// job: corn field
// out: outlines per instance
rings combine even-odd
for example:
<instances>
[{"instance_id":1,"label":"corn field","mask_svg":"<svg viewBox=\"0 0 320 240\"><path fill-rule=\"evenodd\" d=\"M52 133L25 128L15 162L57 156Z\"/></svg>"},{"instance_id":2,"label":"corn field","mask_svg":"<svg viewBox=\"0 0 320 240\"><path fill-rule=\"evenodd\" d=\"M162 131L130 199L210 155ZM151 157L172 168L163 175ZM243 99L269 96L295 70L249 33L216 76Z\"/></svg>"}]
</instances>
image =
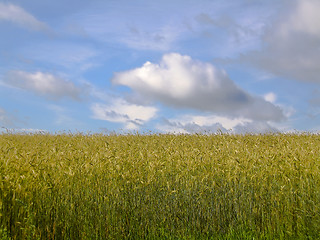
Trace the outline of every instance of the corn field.
<instances>
[{"instance_id":1,"label":"corn field","mask_svg":"<svg viewBox=\"0 0 320 240\"><path fill-rule=\"evenodd\" d=\"M271 239L320 239L320 136L312 134L288 134L240 135L219 134L215 135L197 134L190 135L158 134L130 134L126 135L78 134L15 134L5 133L0 135L0 239Z\"/></svg>"}]
</instances>

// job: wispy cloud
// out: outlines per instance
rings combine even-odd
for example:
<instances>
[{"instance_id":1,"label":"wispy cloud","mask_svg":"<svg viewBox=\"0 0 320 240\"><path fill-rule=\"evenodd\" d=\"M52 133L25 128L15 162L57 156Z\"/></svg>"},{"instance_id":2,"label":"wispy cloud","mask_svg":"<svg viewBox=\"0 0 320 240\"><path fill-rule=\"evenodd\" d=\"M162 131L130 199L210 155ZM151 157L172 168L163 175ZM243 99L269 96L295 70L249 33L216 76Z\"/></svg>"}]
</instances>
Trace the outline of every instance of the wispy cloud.
<instances>
[{"instance_id":1,"label":"wispy cloud","mask_svg":"<svg viewBox=\"0 0 320 240\"><path fill-rule=\"evenodd\" d=\"M26 119L20 116L19 111L13 110L12 109L0 106L0 128L8 129L12 128L16 128L20 125L25 125L27 124Z\"/></svg>"},{"instance_id":2,"label":"wispy cloud","mask_svg":"<svg viewBox=\"0 0 320 240\"><path fill-rule=\"evenodd\" d=\"M32 73L21 71L12 71L7 74L4 80L7 85L18 88L33 92L34 93L52 100L57 100L66 97L72 98L74 100L79 101L82 97L84 90L77 86L72 82L66 80L52 74L39 72Z\"/></svg>"},{"instance_id":3,"label":"wispy cloud","mask_svg":"<svg viewBox=\"0 0 320 240\"><path fill-rule=\"evenodd\" d=\"M164 55L159 65L157 64L148 62L139 68L115 74L112 80L113 83L127 86L145 98L161 102L167 105L182 108L188 108L222 114L235 117L243 117L258 120L268 120L279 121L285 117L280 108L258 97L252 96L237 86L235 84L224 71L215 67L211 64L194 60L188 56L184 56L174 53Z\"/></svg>"},{"instance_id":4,"label":"wispy cloud","mask_svg":"<svg viewBox=\"0 0 320 240\"><path fill-rule=\"evenodd\" d=\"M10 117L10 114L4 109L0 107L0 127L8 127L13 125L13 119L11 115Z\"/></svg>"},{"instance_id":5,"label":"wispy cloud","mask_svg":"<svg viewBox=\"0 0 320 240\"><path fill-rule=\"evenodd\" d=\"M69 117L65 108L58 105L51 104L46 107L53 112L55 116L55 120L54 123L58 125L69 125L73 124L74 125L76 121L72 118L70 116Z\"/></svg>"},{"instance_id":6,"label":"wispy cloud","mask_svg":"<svg viewBox=\"0 0 320 240\"><path fill-rule=\"evenodd\" d=\"M317 89L313 90L313 91L309 100L310 101L308 101L311 106L315 107L319 107L320 105L320 90L318 89Z\"/></svg>"},{"instance_id":7,"label":"wispy cloud","mask_svg":"<svg viewBox=\"0 0 320 240\"><path fill-rule=\"evenodd\" d=\"M151 31L143 30L139 30L135 28L130 27L129 30L131 31L127 31L127 35L121 38L120 41L127 45L129 47L134 49L145 50L149 50L168 51L178 36L177 30L172 27L166 26L159 29ZM132 31L134 29L137 31Z\"/></svg>"},{"instance_id":8,"label":"wispy cloud","mask_svg":"<svg viewBox=\"0 0 320 240\"><path fill-rule=\"evenodd\" d=\"M57 40L53 40L45 43L40 42L30 43L24 48L19 48L19 53L24 55L25 57L34 61L38 63L46 63L67 70L74 72L82 72L95 65L93 58L100 54L92 47L75 43L62 42Z\"/></svg>"},{"instance_id":9,"label":"wispy cloud","mask_svg":"<svg viewBox=\"0 0 320 240\"><path fill-rule=\"evenodd\" d=\"M109 104L105 104L97 103L92 105L91 109L93 113L93 118L96 119L102 120L119 123L123 123L126 129L131 130L137 129L146 122L155 117L157 110L155 107L138 105L129 103L122 99L113 99L113 102Z\"/></svg>"},{"instance_id":10,"label":"wispy cloud","mask_svg":"<svg viewBox=\"0 0 320 240\"><path fill-rule=\"evenodd\" d=\"M105 1L99 5L100 9L95 8L90 9L84 14L74 15L74 19L77 19L83 30L89 37L105 43L135 50L164 51L172 51L172 48L176 47L176 43L180 40L182 35L188 31L184 21L185 17L183 12L190 12L197 11L199 4L195 3L186 4L177 2L138 1L134 2L120 1L113 2ZM175 11L179 8L183 11Z\"/></svg>"},{"instance_id":11,"label":"wispy cloud","mask_svg":"<svg viewBox=\"0 0 320 240\"><path fill-rule=\"evenodd\" d=\"M48 26L43 22L42 22L37 19L32 15L19 6L13 4L7 3L1 3L0 1L0 21L7 21L12 22L16 24L31 30L39 31L48 30Z\"/></svg>"}]
</instances>

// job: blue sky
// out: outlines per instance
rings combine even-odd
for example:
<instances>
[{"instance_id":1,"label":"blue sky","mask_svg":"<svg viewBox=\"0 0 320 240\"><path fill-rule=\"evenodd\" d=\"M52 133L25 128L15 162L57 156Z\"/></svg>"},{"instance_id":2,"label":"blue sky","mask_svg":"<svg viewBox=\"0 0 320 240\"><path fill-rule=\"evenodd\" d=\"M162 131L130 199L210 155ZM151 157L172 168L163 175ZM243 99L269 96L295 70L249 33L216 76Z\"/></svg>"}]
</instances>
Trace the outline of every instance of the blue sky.
<instances>
[{"instance_id":1,"label":"blue sky","mask_svg":"<svg viewBox=\"0 0 320 240\"><path fill-rule=\"evenodd\" d=\"M262 133L273 131L320 131L320 1L316 0L164 0L160 1L138 0L91 0L55 0L0 0L0 127L20 131L44 131L117 132L140 131L188 133L225 131L237 133L251 132Z\"/></svg>"}]
</instances>

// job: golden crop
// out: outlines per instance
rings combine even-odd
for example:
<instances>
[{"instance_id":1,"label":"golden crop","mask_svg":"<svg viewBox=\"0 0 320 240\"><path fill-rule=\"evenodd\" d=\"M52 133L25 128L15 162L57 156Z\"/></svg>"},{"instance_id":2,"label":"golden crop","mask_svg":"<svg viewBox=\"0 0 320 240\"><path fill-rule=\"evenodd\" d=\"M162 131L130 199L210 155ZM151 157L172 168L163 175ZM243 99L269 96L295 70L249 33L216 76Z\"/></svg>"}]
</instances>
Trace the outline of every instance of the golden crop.
<instances>
[{"instance_id":1,"label":"golden crop","mask_svg":"<svg viewBox=\"0 0 320 240\"><path fill-rule=\"evenodd\" d=\"M231 135L173 135L167 134L135 135L108 135L60 134L55 135L39 134L1 134L0 139L0 239L316 239L320 238L320 136L309 134Z\"/></svg>"}]
</instances>

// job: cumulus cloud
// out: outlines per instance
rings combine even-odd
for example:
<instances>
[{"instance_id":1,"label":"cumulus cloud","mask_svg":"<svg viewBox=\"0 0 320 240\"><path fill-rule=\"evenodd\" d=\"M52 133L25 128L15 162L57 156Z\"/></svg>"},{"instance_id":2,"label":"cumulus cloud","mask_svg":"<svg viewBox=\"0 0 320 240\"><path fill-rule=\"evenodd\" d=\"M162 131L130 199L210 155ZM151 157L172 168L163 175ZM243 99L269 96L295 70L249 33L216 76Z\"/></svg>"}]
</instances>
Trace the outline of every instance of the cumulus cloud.
<instances>
[{"instance_id":1,"label":"cumulus cloud","mask_svg":"<svg viewBox=\"0 0 320 240\"><path fill-rule=\"evenodd\" d=\"M289 1L285 11L281 12L280 16L265 33L263 40L264 44L261 50L244 55L243 59L255 65L276 75L296 80L312 82L320 82L320 70L319 66L320 58L320 1L316 0L298 0L296 1Z\"/></svg>"},{"instance_id":2,"label":"cumulus cloud","mask_svg":"<svg viewBox=\"0 0 320 240\"><path fill-rule=\"evenodd\" d=\"M44 73L40 72L30 73L22 71L11 71L5 78L5 82L9 85L18 88L33 92L34 93L39 95L44 96L50 99L56 100L60 99L64 97L69 97L75 100L81 100L81 94L83 90L79 87L78 87L73 83L56 76L48 73Z\"/></svg>"},{"instance_id":3,"label":"cumulus cloud","mask_svg":"<svg viewBox=\"0 0 320 240\"><path fill-rule=\"evenodd\" d=\"M154 107L138 105L129 103L122 99L114 99L111 104L105 104L97 103L92 105L91 109L93 113L93 118L101 120L104 120L112 122L123 123L127 130L132 130L137 129L146 122L152 119L156 115L157 109Z\"/></svg>"},{"instance_id":4,"label":"cumulus cloud","mask_svg":"<svg viewBox=\"0 0 320 240\"><path fill-rule=\"evenodd\" d=\"M36 19L34 16L27 12L22 8L16 5L7 3L0 3L0 21L9 21L29 29L37 31L40 31L48 29L47 25L44 23Z\"/></svg>"},{"instance_id":5,"label":"cumulus cloud","mask_svg":"<svg viewBox=\"0 0 320 240\"><path fill-rule=\"evenodd\" d=\"M211 64L193 60L190 56L185 56L175 53L171 53L163 56L162 61L158 64L146 62L142 67L120 73L116 73L112 79L113 83L127 86L145 98L151 100L159 101L165 104L179 108L186 108L227 115L235 117L241 117L264 121L264 120L281 121L284 117L281 109L271 103L264 100L263 98L252 96L245 91L239 88L228 76L225 71L218 69Z\"/></svg>"}]
</instances>

